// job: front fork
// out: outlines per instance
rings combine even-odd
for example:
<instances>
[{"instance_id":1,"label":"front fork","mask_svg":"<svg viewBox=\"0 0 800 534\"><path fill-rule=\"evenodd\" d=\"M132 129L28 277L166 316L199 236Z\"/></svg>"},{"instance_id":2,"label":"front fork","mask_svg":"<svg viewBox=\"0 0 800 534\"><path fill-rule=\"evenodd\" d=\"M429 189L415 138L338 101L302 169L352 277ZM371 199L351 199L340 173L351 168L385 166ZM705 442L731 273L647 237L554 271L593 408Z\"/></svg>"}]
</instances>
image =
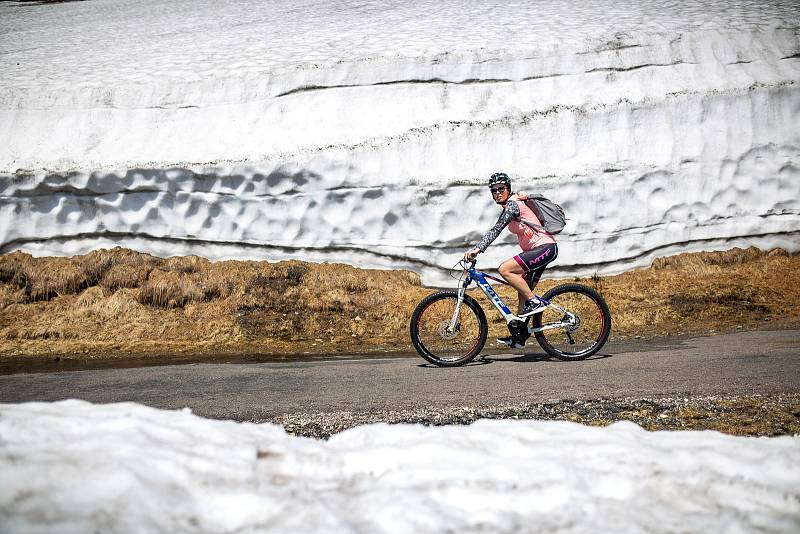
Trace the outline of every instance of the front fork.
<instances>
[{"instance_id":1,"label":"front fork","mask_svg":"<svg viewBox=\"0 0 800 534\"><path fill-rule=\"evenodd\" d=\"M456 306L448 327L448 332L450 333L454 332L456 327L461 306L462 306L466 289L470 282L470 280L468 279L459 287L457 299Z\"/></svg>"}]
</instances>

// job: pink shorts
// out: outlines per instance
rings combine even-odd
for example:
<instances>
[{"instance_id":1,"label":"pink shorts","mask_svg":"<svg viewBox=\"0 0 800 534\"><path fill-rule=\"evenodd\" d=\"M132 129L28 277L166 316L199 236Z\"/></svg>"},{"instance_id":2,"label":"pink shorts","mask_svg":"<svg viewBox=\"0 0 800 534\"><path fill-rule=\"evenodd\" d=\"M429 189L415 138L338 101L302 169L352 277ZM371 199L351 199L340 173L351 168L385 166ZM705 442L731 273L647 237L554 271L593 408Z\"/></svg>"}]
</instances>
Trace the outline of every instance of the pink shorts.
<instances>
[{"instance_id":1,"label":"pink shorts","mask_svg":"<svg viewBox=\"0 0 800 534\"><path fill-rule=\"evenodd\" d=\"M523 276L531 287L535 286L538 282L547 265L553 261L558 256L558 248L556 243L549 243L521 253L513 258L523 269Z\"/></svg>"}]
</instances>

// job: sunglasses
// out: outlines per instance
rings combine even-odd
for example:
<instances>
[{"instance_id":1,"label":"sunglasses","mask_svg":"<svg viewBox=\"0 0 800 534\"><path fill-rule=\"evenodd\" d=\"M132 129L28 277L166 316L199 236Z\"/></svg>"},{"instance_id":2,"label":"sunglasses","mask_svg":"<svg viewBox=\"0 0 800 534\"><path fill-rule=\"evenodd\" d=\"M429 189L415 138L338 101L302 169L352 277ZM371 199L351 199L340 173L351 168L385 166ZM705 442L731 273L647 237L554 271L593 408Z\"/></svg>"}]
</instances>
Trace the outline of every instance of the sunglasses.
<instances>
[{"instance_id":1,"label":"sunglasses","mask_svg":"<svg viewBox=\"0 0 800 534\"><path fill-rule=\"evenodd\" d=\"M507 190L505 186L500 186L498 187L494 187L490 188L491 193L494 194L501 193Z\"/></svg>"}]
</instances>

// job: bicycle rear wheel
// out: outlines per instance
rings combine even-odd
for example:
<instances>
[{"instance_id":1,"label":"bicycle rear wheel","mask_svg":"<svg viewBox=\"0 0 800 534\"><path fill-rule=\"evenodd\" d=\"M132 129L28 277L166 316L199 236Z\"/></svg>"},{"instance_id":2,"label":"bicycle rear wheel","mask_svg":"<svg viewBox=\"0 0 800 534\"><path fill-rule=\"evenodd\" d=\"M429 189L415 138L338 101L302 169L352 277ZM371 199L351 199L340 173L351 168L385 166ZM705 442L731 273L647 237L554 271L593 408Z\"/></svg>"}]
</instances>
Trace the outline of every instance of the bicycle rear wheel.
<instances>
[{"instance_id":1,"label":"bicycle rear wheel","mask_svg":"<svg viewBox=\"0 0 800 534\"><path fill-rule=\"evenodd\" d=\"M451 331L450 326L456 307L458 296L456 291L441 291L428 296L419 303L413 312L410 323L410 331L412 343L419 354L428 361L438 366L451 367L463 365L474 359L484 347L488 331L488 326L484 312L478 303L466 294L454 327Z\"/></svg>"},{"instance_id":2,"label":"bicycle rear wheel","mask_svg":"<svg viewBox=\"0 0 800 534\"><path fill-rule=\"evenodd\" d=\"M565 284L556 287L544 294L543 298L567 311L566 315L548 306L541 314L533 315L531 323L534 328L562 323L566 326L536 332L535 337L542 348L550 355L563 360L582 360L598 352L609 338L611 327L611 316L608 306L600 294L592 288L579 284Z\"/></svg>"}]
</instances>

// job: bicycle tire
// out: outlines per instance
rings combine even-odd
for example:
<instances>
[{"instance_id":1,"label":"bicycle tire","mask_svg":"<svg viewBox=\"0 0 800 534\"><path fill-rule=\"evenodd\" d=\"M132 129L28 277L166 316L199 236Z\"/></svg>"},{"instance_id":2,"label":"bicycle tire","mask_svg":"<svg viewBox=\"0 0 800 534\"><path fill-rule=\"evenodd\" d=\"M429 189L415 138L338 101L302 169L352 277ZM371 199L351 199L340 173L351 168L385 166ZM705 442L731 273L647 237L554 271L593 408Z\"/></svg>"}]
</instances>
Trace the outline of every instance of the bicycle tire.
<instances>
[{"instance_id":1,"label":"bicycle tire","mask_svg":"<svg viewBox=\"0 0 800 534\"><path fill-rule=\"evenodd\" d=\"M455 332L451 333L441 330L449 325L458 297L457 291L440 291L424 298L416 307L412 314L410 322L410 332L412 343L417 352L427 361L441 367L454 367L463 365L473 360L483 349L488 333L488 323L479 302L465 294ZM476 332L468 332L465 339L461 337L462 327L465 332L468 328ZM453 301L451 305L445 301ZM441 302L443 306L437 306Z\"/></svg>"},{"instance_id":2,"label":"bicycle tire","mask_svg":"<svg viewBox=\"0 0 800 534\"><path fill-rule=\"evenodd\" d=\"M596 290L581 284L562 284L545 293L543 298L577 315L579 319L574 330L563 328L535 332L537 343L551 356L565 361L583 360L597 353L604 346L610 335L612 322L609 308L602 296ZM544 324L564 320L555 316L552 309L548 308L544 312L534 315L531 322L533 327L540 327ZM566 347L572 347L576 345L575 350L566 350Z\"/></svg>"}]
</instances>

